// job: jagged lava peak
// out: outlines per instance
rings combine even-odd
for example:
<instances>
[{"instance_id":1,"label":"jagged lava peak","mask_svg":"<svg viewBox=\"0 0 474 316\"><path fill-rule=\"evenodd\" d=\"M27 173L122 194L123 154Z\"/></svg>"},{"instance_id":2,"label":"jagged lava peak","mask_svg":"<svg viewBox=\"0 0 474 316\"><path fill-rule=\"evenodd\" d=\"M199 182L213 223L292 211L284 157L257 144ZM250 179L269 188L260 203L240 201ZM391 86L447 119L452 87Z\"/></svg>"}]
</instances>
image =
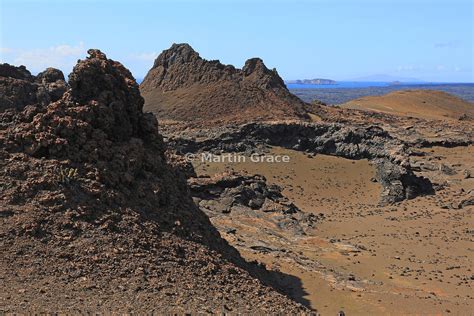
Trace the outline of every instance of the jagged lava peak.
<instances>
[{"instance_id":1,"label":"jagged lava peak","mask_svg":"<svg viewBox=\"0 0 474 316\"><path fill-rule=\"evenodd\" d=\"M140 85L140 89L145 99L145 109L151 111L157 115L159 119L186 122L199 125L223 125L229 123L240 123L252 121L271 120L308 120L309 118L305 110L305 103L290 93L275 69L269 70L260 58L253 58L246 61L243 69L238 69L231 65L225 65L216 60L209 61L204 59L188 44L173 44L170 48L162 52L155 61L153 66Z\"/></svg>"}]
</instances>

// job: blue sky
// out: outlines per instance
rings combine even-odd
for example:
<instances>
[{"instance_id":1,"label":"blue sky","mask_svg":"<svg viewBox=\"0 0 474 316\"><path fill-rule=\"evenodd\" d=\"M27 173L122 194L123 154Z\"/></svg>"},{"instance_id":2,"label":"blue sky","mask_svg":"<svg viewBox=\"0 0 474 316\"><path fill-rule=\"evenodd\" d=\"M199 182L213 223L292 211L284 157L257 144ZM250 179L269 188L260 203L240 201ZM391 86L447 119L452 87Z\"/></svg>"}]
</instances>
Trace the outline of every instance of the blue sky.
<instances>
[{"instance_id":1,"label":"blue sky","mask_svg":"<svg viewBox=\"0 0 474 316\"><path fill-rule=\"evenodd\" d=\"M87 48L99 48L111 58L122 62L138 78L142 78L153 63L154 57L173 43L188 42L206 59L218 59L222 62L241 67L248 58L260 56L269 68L276 67L283 79L324 78L343 80L377 74L386 74L401 78L411 77L429 81L452 82L474 82L473 67L473 2L469 0L376 0L262 1L201 0L175 1L118 0L112 1L72 0L66 1L0 0L0 61L16 64L25 64L34 74L49 66L61 68L67 75L78 58L84 58Z\"/></svg>"}]
</instances>

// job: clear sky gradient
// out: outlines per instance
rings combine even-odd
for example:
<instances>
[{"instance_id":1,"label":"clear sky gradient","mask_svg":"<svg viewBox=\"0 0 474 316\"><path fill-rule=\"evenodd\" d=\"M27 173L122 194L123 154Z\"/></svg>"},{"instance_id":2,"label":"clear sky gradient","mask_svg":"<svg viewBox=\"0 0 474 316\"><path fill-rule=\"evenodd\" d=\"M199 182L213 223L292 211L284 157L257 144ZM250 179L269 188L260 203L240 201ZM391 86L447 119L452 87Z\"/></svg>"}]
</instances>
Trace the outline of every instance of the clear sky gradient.
<instances>
[{"instance_id":1,"label":"clear sky gradient","mask_svg":"<svg viewBox=\"0 0 474 316\"><path fill-rule=\"evenodd\" d=\"M283 79L325 78L344 80L378 74L384 74L402 78L415 78L427 81L450 82L474 82L473 61L473 0L386 0L366 0L262 1L201 0L197 1L121 1L92 1L85 0L51 1L0 0L0 60L18 65L24 63L34 74L49 66L60 68L68 75L77 59L85 57L87 48L99 48L111 58L122 62L138 78L143 78L158 54L173 43L188 42L206 59L217 59L240 68L249 57L261 57L269 68L276 67Z\"/></svg>"}]
</instances>

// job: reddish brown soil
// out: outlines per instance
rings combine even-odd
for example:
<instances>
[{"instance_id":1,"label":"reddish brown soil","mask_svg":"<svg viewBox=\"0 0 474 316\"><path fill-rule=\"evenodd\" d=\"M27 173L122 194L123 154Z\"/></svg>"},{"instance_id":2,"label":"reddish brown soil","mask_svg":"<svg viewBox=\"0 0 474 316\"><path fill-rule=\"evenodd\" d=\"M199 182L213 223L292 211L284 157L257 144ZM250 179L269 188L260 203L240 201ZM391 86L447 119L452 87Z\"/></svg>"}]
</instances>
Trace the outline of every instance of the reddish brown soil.
<instances>
[{"instance_id":1,"label":"reddish brown soil","mask_svg":"<svg viewBox=\"0 0 474 316\"><path fill-rule=\"evenodd\" d=\"M306 301L324 315L336 315L339 310L344 310L347 315L469 315L474 305L473 288L473 224L474 179L470 176L474 171L474 146L451 148L434 147L422 150L427 156L412 156L412 165L421 165L421 174L440 186L435 195L424 196L383 207L378 205L380 184L372 181L376 170L365 160L353 161L342 158L320 155L309 157L303 153L281 148L272 148L271 153L288 155L291 159L289 163L197 163L196 172L200 175L234 171L260 174L266 176L268 184L276 184L283 188L283 193L305 213L324 214L312 229L307 229L303 235L258 219L234 215L210 217L213 223L227 240L247 259L264 261L268 268L283 272L292 277L282 278L281 282L299 296L300 301ZM269 252L251 247L256 244L267 246ZM471 201L470 206L462 201Z\"/></svg>"},{"instance_id":2,"label":"reddish brown soil","mask_svg":"<svg viewBox=\"0 0 474 316\"><path fill-rule=\"evenodd\" d=\"M357 109L376 112L415 117L425 119L443 119L456 120L460 118L474 120L474 104L463 100L453 95L441 91L429 90L403 90L393 92L380 96L371 96L353 100L341 105L345 108Z\"/></svg>"}]
</instances>

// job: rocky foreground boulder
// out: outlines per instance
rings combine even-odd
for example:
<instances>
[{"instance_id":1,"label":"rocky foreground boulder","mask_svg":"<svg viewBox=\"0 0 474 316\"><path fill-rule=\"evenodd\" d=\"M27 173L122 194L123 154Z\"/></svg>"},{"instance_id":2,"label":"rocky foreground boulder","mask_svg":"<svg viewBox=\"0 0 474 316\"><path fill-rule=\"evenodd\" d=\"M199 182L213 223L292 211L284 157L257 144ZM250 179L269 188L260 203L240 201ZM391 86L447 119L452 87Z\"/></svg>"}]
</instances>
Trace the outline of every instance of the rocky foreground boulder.
<instances>
[{"instance_id":1,"label":"rocky foreground boulder","mask_svg":"<svg viewBox=\"0 0 474 316\"><path fill-rule=\"evenodd\" d=\"M269 70L260 58L253 58L246 61L243 69L238 69L231 65L225 65L216 60L209 61L202 58L187 44L173 44L170 49L163 51L155 61L153 66L140 85L140 89L145 99L145 109L153 112L161 119L188 123L192 125L223 125L227 123L244 122L260 120L285 119L309 120L305 107L305 103L290 93L275 69Z\"/></svg>"},{"instance_id":2,"label":"rocky foreground boulder","mask_svg":"<svg viewBox=\"0 0 474 316\"><path fill-rule=\"evenodd\" d=\"M0 115L0 229L1 272L0 311L5 312L144 312L167 313L171 312L218 313L279 313L292 314L306 312L305 308L263 283L272 283L265 269L246 262L222 239L205 214L196 207L188 191L184 176L168 162L155 117L142 111L143 103L137 84L127 69L120 63L109 59L99 50L89 50L89 57L78 62L69 77L69 88L58 100L53 101L58 94L47 92L52 102L47 103L35 94L42 86L47 91L56 91L48 84L61 82L61 75L52 69L34 78L23 68L6 67L9 77L3 83L9 93ZM21 99L16 87L31 89L28 99Z\"/></svg>"},{"instance_id":3,"label":"rocky foreground boulder","mask_svg":"<svg viewBox=\"0 0 474 316\"><path fill-rule=\"evenodd\" d=\"M16 67L5 63L0 65L0 111L9 108L23 109L27 105L39 104L46 105L51 102L58 101L66 90L67 85L65 81L63 73L59 69L49 68L35 76L28 71L25 66Z\"/></svg>"}]
</instances>

